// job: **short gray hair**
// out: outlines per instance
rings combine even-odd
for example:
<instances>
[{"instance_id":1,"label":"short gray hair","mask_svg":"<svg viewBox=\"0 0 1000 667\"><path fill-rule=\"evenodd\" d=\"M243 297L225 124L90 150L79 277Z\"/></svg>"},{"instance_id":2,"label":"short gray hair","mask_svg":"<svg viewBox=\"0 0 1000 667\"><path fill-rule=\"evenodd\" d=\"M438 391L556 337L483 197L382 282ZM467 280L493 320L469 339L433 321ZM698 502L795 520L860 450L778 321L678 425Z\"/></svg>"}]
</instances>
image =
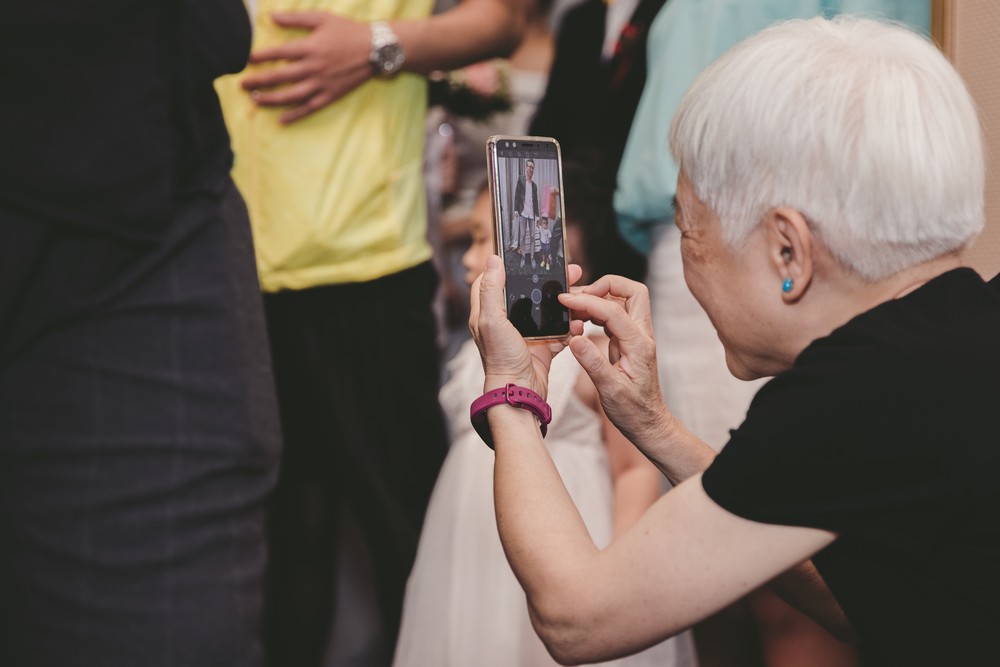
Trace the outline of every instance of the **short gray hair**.
<instances>
[{"instance_id":1,"label":"short gray hair","mask_svg":"<svg viewBox=\"0 0 1000 667\"><path fill-rule=\"evenodd\" d=\"M725 241L739 247L770 209L787 205L803 214L822 243L842 265L875 282L905 268L963 248L981 231L983 224L984 151L975 105L958 73L932 43L901 25L843 15L831 20L820 18L782 22L757 33L726 52L697 78L681 103L670 127L670 149L699 197L721 217Z\"/></svg>"}]
</instances>

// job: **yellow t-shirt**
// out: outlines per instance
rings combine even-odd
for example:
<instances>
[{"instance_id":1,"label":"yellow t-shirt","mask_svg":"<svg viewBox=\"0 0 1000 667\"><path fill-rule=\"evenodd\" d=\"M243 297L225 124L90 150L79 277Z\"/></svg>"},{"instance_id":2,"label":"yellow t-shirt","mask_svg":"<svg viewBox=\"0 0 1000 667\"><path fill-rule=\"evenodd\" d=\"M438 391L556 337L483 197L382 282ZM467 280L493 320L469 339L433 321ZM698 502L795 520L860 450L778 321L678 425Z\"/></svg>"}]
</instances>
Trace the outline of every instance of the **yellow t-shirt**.
<instances>
[{"instance_id":1,"label":"yellow t-shirt","mask_svg":"<svg viewBox=\"0 0 1000 667\"><path fill-rule=\"evenodd\" d=\"M405 73L390 79L372 79L338 101L293 124L283 127L277 120L283 110L257 107L239 85L246 72L218 79L217 86L235 154L233 176L248 205L253 230L261 282L265 292L371 280L402 271L429 259L432 251L426 238L427 220L422 171L426 93L425 78ZM271 46L303 33L278 27L269 17L273 10L329 11L361 21L415 19L429 15L432 0L259 0L255 16L254 49Z\"/></svg>"}]
</instances>

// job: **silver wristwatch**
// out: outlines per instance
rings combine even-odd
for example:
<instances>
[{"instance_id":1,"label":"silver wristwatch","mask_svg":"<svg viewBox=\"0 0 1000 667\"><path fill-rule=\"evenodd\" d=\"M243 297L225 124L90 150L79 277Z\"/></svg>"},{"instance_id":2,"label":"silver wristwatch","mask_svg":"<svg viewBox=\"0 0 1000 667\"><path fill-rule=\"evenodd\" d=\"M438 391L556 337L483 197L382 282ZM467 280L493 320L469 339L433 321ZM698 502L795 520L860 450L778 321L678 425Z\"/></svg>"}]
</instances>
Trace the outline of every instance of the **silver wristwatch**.
<instances>
[{"instance_id":1,"label":"silver wristwatch","mask_svg":"<svg viewBox=\"0 0 1000 667\"><path fill-rule=\"evenodd\" d=\"M405 55L396 35L386 22L371 22L370 26L371 34L371 47L369 59L376 75L386 77L391 76L399 72L405 60Z\"/></svg>"}]
</instances>

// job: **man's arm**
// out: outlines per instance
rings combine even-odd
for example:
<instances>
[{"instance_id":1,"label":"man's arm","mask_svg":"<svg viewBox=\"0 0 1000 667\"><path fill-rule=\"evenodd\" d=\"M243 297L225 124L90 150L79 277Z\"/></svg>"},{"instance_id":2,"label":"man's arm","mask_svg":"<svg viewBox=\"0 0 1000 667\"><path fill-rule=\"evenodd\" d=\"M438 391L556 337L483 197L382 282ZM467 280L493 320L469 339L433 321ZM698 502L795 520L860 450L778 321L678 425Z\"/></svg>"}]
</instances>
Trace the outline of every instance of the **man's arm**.
<instances>
[{"instance_id":1,"label":"man's arm","mask_svg":"<svg viewBox=\"0 0 1000 667\"><path fill-rule=\"evenodd\" d=\"M524 0L464 0L451 10L419 21L402 21L389 23L398 36L406 54L405 71L424 74L437 70L455 69L487 58L509 55L519 45L524 25Z\"/></svg>"},{"instance_id":2,"label":"man's arm","mask_svg":"<svg viewBox=\"0 0 1000 667\"><path fill-rule=\"evenodd\" d=\"M290 106L281 117L282 123L291 123L337 100L373 76L369 58L371 35L369 24L326 12L274 12L271 18L283 28L306 30L308 34L273 47L260 49L251 54L251 63L284 62L280 67L253 72L241 84L261 106ZM439 69L452 69L488 58L508 55L519 43L524 20L523 0L466 0L445 13L415 20L390 21L389 25L396 34L406 56L403 70L422 74Z\"/></svg>"}]
</instances>

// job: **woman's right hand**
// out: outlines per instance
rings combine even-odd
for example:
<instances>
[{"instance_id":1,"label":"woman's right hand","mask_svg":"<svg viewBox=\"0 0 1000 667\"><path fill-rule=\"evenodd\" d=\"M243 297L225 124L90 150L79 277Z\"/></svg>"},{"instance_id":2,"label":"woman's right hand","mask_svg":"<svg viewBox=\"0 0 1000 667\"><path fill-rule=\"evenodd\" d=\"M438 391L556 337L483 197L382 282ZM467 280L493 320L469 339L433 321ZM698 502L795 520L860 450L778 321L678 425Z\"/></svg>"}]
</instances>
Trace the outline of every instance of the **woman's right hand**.
<instances>
[{"instance_id":1,"label":"woman's right hand","mask_svg":"<svg viewBox=\"0 0 1000 667\"><path fill-rule=\"evenodd\" d=\"M664 403L659 383L656 353L651 320L649 294L645 285L619 276L610 275L601 278L592 284L560 295L560 301L571 310L573 318L591 321L603 327L610 341L606 356L587 336L575 336L569 343L569 348L597 387L602 405L610 420L631 441L643 449L643 444L660 441L669 436L675 427L674 419Z\"/></svg>"}]
</instances>

